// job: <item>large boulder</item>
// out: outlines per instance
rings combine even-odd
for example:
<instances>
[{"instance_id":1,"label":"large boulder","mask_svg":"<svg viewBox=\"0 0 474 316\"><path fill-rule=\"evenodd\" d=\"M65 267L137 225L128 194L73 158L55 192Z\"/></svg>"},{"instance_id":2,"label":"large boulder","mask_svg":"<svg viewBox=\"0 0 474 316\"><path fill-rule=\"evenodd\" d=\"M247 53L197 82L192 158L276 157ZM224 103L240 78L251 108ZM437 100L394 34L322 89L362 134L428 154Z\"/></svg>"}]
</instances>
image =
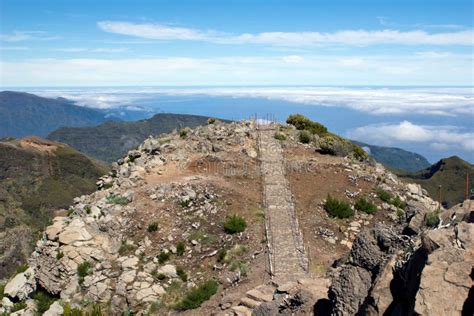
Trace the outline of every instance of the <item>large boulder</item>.
<instances>
[{"instance_id":1,"label":"large boulder","mask_svg":"<svg viewBox=\"0 0 474 316\"><path fill-rule=\"evenodd\" d=\"M18 274L11 280L6 284L4 290L4 294L12 298L16 298L21 300L25 299L28 295L36 290L36 282L34 270L32 268L28 268L27 270L23 272Z\"/></svg>"},{"instance_id":2,"label":"large boulder","mask_svg":"<svg viewBox=\"0 0 474 316\"><path fill-rule=\"evenodd\" d=\"M421 275L420 286L416 297L415 312L424 315L461 315L468 305L473 304L471 296L469 299L469 293L473 286L472 274L474 263L474 223L461 222L457 227L429 231L423 237L423 247L428 253L427 261Z\"/></svg>"}]
</instances>

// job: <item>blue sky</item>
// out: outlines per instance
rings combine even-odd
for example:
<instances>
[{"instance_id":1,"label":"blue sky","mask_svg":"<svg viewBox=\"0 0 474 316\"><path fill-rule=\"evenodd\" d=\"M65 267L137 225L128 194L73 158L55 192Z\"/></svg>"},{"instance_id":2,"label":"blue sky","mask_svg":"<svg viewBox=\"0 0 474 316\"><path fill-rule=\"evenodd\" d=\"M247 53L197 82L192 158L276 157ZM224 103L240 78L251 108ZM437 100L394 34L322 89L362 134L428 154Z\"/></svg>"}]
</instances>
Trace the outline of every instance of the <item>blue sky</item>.
<instances>
[{"instance_id":1,"label":"blue sky","mask_svg":"<svg viewBox=\"0 0 474 316\"><path fill-rule=\"evenodd\" d=\"M404 1L120 1L101 1L1 0L1 16L0 61L2 69L0 84L6 86L183 85L472 85L473 75L473 14L472 1Z\"/></svg>"},{"instance_id":2,"label":"blue sky","mask_svg":"<svg viewBox=\"0 0 474 316\"><path fill-rule=\"evenodd\" d=\"M167 110L210 115L220 110L215 104L222 101L222 114L232 117L237 113L243 117L253 114L253 104L265 114L279 108L282 115L297 109L317 120L321 119L330 128L345 136L374 144L402 147L425 154L432 161L455 154L474 163L473 30L473 1L453 0L301 1L296 0L280 1L182 1L0 0L0 88L23 90L46 96L71 98L80 105L111 109L137 108L145 104L149 110L164 108L165 100L171 100Z\"/></svg>"}]
</instances>

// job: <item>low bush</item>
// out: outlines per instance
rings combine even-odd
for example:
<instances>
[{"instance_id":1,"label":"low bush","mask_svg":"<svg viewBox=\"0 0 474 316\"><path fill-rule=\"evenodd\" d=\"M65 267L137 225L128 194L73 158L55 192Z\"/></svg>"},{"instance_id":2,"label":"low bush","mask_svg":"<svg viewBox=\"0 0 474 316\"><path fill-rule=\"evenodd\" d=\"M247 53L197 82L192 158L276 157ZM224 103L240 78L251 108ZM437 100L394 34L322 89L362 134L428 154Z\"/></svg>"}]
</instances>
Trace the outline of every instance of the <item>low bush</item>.
<instances>
[{"instance_id":1,"label":"low bush","mask_svg":"<svg viewBox=\"0 0 474 316\"><path fill-rule=\"evenodd\" d=\"M170 256L170 253L169 252L161 251L159 255L157 256L158 260L159 263L162 264L169 260Z\"/></svg>"},{"instance_id":2,"label":"low bush","mask_svg":"<svg viewBox=\"0 0 474 316\"><path fill-rule=\"evenodd\" d=\"M128 160L131 164L132 163L136 160L136 157L132 155L128 155Z\"/></svg>"},{"instance_id":3,"label":"low bush","mask_svg":"<svg viewBox=\"0 0 474 316\"><path fill-rule=\"evenodd\" d=\"M178 310L187 310L194 309L200 307L203 303L211 298L217 291L218 287L218 283L214 280L210 280L205 283L197 287L190 290L185 294L184 298L177 303L174 307Z\"/></svg>"},{"instance_id":4,"label":"low bush","mask_svg":"<svg viewBox=\"0 0 474 316\"><path fill-rule=\"evenodd\" d=\"M216 121L216 119L214 118L208 118L207 123L210 125L214 124Z\"/></svg>"},{"instance_id":5,"label":"low bush","mask_svg":"<svg viewBox=\"0 0 474 316\"><path fill-rule=\"evenodd\" d=\"M154 223L150 223L148 226L147 231L151 233L151 232L155 232L158 231L158 223L156 222L152 222Z\"/></svg>"},{"instance_id":6,"label":"low bush","mask_svg":"<svg viewBox=\"0 0 474 316\"><path fill-rule=\"evenodd\" d=\"M63 258L64 257L64 253L62 251L58 251L56 255L56 259L59 260Z\"/></svg>"},{"instance_id":7,"label":"low bush","mask_svg":"<svg viewBox=\"0 0 474 316\"><path fill-rule=\"evenodd\" d=\"M20 301L15 303L14 302L13 306L10 311L12 313L25 309L27 306L27 305L25 301Z\"/></svg>"},{"instance_id":8,"label":"low bush","mask_svg":"<svg viewBox=\"0 0 474 316\"><path fill-rule=\"evenodd\" d=\"M349 203L345 201L339 200L328 195L324 207L330 216L343 219L343 218L347 218L352 217L354 213Z\"/></svg>"},{"instance_id":9,"label":"low bush","mask_svg":"<svg viewBox=\"0 0 474 316\"><path fill-rule=\"evenodd\" d=\"M310 133L304 130L299 132L299 142L304 143L302 144L307 144L311 142L312 137Z\"/></svg>"},{"instance_id":10,"label":"low bush","mask_svg":"<svg viewBox=\"0 0 474 316\"><path fill-rule=\"evenodd\" d=\"M434 211L433 211L425 214L425 219L424 217L425 223L428 227L437 227L439 224L440 220L438 214L438 212Z\"/></svg>"},{"instance_id":11,"label":"low bush","mask_svg":"<svg viewBox=\"0 0 474 316\"><path fill-rule=\"evenodd\" d=\"M120 247L118 251L120 256L122 256L136 249L136 246L132 244L129 244L125 242L123 242Z\"/></svg>"},{"instance_id":12,"label":"low bush","mask_svg":"<svg viewBox=\"0 0 474 316\"><path fill-rule=\"evenodd\" d=\"M35 299L36 307L36 311L41 315L49 309L52 303L54 303L55 299L55 298L51 296L47 293L43 291L37 291L33 296L34 301Z\"/></svg>"},{"instance_id":13,"label":"low bush","mask_svg":"<svg viewBox=\"0 0 474 316\"><path fill-rule=\"evenodd\" d=\"M176 247L176 252L178 256L183 256L183 255L185 251L186 247L184 243L185 242L180 241L180 243L179 241Z\"/></svg>"},{"instance_id":14,"label":"low bush","mask_svg":"<svg viewBox=\"0 0 474 316\"><path fill-rule=\"evenodd\" d=\"M287 139L286 135L282 133L276 132L274 136L274 138L278 140L283 141Z\"/></svg>"},{"instance_id":15,"label":"low bush","mask_svg":"<svg viewBox=\"0 0 474 316\"><path fill-rule=\"evenodd\" d=\"M220 249L217 255L217 262L222 263L224 263L226 259L227 255L227 250L225 249Z\"/></svg>"},{"instance_id":16,"label":"low bush","mask_svg":"<svg viewBox=\"0 0 474 316\"><path fill-rule=\"evenodd\" d=\"M315 122L304 116L300 114L295 114L288 117L286 122L294 126L299 130L306 130L312 133L313 134L317 134L321 136L326 134L328 132L327 128L323 125L319 123Z\"/></svg>"},{"instance_id":17,"label":"low bush","mask_svg":"<svg viewBox=\"0 0 474 316\"><path fill-rule=\"evenodd\" d=\"M22 273L26 271L28 269L28 265L26 264L25 264L18 266L16 269L16 274Z\"/></svg>"},{"instance_id":18,"label":"low bush","mask_svg":"<svg viewBox=\"0 0 474 316\"><path fill-rule=\"evenodd\" d=\"M355 206L356 210L367 213L368 214L372 214L376 212L378 207L366 199L362 197L356 201Z\"/></svg>"},{"instance_id":19,"label":"low bush","mask_svg":"<svg viewBox=\"0 0 474 316\"><path fill-rule=\"evenodd\" d=\"M186 282L188 278L187 274L186 273L183 268L179 267L176 268L178 269L176 269L178 277L184 282Z\"/></svg>"},{"instance_id":20,"label":"low bush","mask_svg":"<svg viewBox=\"0 0 474 316\"><path fill-rule=\"evenodd\" d=\"M406 207L406 203L404 201L403 202L399 196L397 196L391 200L390 203L391 204L400 209L404 210Z\"/></svg>"},{"instance_id":21,"label":"low bush","mask_svg":"<svg viewBox=\"0 0 474 316\"><path fill-rule=\"evenodd\" d=\"M236 214L230 216L227 216L223 226L226 233L231 234L243 232L246 228L247 226L246 222L244 218Z\"/></svg>"},{"instance_id":22,"label":"low bush","mask_svg":"<svg viewBox=\"0 0 474 316\"><path fill-rule=\"evenodd\" d=\"M353 150L353 146L350 142L345 139L333 134L329 134L320 138L318 142L320 147L319 151L323 154L327 154L335 156L346 156L350 154Z\"/></svg>"},{"instance_id":23,"label":"low bush","mask_svg":"<svg viewBox=\"0 0 474 316\"><path fill-rule=\"evenodd\" d=\"M387 202L388 204L392 199L392 195L388 192L382 189L377 190L377 195L383 202Z\"/></svg>"},{"instance_id":24,"label":"low bush","mask_svg":"<svg viewBox=\"0 0 474 316\"><path fill-rule=\"evenodd\" d=\"M183 129L182 128L179 132L180 138L184 139L186 138L188 133L187 130Z\"/></svg>"},{"instance_id":25,"label":"low bush","mask_svg":"<svg viewBox=\"0 0 474 316\"><path fill-rule=\"evenodd\" d=\"M369 155L368 154L363 148L358 145L354 144L352 144L352 149L354 158L360 161L363 161L367 159Z\"/></svg>"},{"instance_id":26,"label":"low bush","mask_svg":"<svg viewBox=\"0 0 474 316\"><path fill-rule=\"evenodd\" d=\"M112 194L108 196L107 195L106 202L107 204L111 204L126 205L130 202L128 199L128 198L121 196Z\"/></svg>"},{"instance_id":27,"label":"low bush","mask_svg":"<svg viewBox=\"0 0 474 316\"><path fill-rule=\"evenodd\" d=\"M82 284L84 281L85 277L92 274L93 272L91 263L87 261L84 262L78 265L77 269L77 273L79 278L79 284Z\"/></svg>"},{"instance_id":28,"label":"low bush","mask_svg":"<svg viewBox=\"0 0 474 316\"><path fill-rule=\"evenodd\" d=\"M4 295L5 284L0 284L0 300L3 299Z\"/></svg>"}]
</instances>

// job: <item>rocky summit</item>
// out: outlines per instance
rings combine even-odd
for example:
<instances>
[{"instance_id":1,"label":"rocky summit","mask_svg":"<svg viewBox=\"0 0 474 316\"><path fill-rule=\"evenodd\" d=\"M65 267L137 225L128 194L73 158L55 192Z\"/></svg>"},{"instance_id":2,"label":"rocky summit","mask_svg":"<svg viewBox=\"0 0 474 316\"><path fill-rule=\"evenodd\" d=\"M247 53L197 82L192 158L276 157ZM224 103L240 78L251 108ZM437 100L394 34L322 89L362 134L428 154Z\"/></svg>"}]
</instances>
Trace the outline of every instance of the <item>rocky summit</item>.
<instances>
[{"instance_id":1,"label":"rocky summit","mask_svg":"<svg viewBox=\"0 0 474 316\"><path fill-rule=\"evenodd\" d=\"M275 124L259 125L257 121L225 123L210 119L209 125L149 138L112 165L112 172L98 180L96 193L75 198L66 216L56 217L39 239L26 267L10 278L3 289L0 311L17 315L87 315L318 315L473 315L474 219L474 205L467 201L447 210L432 200L419 185L402 183L397 177L369 159L353 144L320 128L313 132L300 124Z\"/></svg>"}]
</instances>

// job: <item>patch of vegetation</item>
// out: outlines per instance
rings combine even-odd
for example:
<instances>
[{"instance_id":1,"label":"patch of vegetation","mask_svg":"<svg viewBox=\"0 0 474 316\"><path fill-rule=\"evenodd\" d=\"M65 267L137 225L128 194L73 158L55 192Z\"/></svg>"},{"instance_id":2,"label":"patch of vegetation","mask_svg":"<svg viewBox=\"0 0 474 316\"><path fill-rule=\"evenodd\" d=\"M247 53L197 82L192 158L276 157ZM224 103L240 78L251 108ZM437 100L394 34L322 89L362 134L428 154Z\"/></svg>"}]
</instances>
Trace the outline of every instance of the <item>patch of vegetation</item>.
<instances>
[{"instance_id":1,"label":"patch of vegetation","mask_svg":"<svg viewBox=\"0 0 474 316\"><path fill-rule=\"evenodd\" d=\"M178 256L183 256L185 251L186 247L184 243L185 242L180 241L180 243L179 241L176 247L176 252Z\"/></svg>"},{"instance_id":2,"label":"patch of vegetation","mask_svg":"<svg viewBox=\"0 0 474 316\"><path fill-rule=\"evenodd\" d=\"M439 225L440 221L437 211L433 211L425 214L425 218L424 218L426 226L431 227L436 227Z\"/></svg>"},{"instance_id":3,"label":"patch of vegetation","mask_svg":"<svg viewBox=\"0 0 474 316\"><path fill-rule=\"evenodd\" d=\"M91 207L88 205L87 204L84 208L84 210L86 213L87 214L91 214Z\"/></svg>"},{"instance_id":4,"label":"patch of vegetation","mask_svg":"<svg viewBox=\"0 0 474 316\"><path fill-rule=\"evenodd\" d=\"M93 272L91 263L87 261L84 262L78 265L77 270L77 274L79 278L79 284L82 284L84 281L85 277L92 274Z\"/></svg>"},{"instance_id":5,"label":"patch of vegetation","mask_svg":"<svg viewBox=\"0 0 474 316\"><path fill-rule=\"evenodd\" d=\"M229 252L225 249L220 249L217 255L217 262L222 263L224 263L227 256L227 252Z\"/></svg>"},{"instance_id":6,"label":"patch of vegetation","mask_svg":"<svg viewBox=\"0 0 474 316\"><path fill-rule=\"evenodd\" d=\"M158 260L159 263L162 264L169 260L170 258L170 254L169 252L161 251L159 255L157 256Z\"/></svg>"},{"instance_id":7,"label":"patch of vegetation","mask_svg":"<svg viewBox=\"0 0 474 316\"><path fill-rule=\"evenodd\" d=\"M136 160L136 157L132 155L128 155L128 160L131 164L132 163Z\"/></svg>"},{"instance_id":8,"label":"patch of vegetation","mask_svg":"<svg viewBox=\"0 0 474 316\"><path fill-rule=\"evenodd\" d=\"M180 138L185 139L187 137L188 131L185 129L181 129L179 132L179 134Z\"/></svg>"},{"instance_id":9,"label":"patch of vegetation","mask_svg":"<svg viewBox=\"0 0 474 316\"><path fill-rule=\"evenodd\" d=\"M166 279L167 277L166 275L162 273L157 273L156 271L152 271L155 273L152 273L152 276L158 280L162 281Z\"/></svg>"},{"instance_id":10,"label":"patch of vegetation","mask_svg":"<svg viewBox=\"0 0 474 316\"><path fill-rule=\"evenodd\" d=\"M14 303L12 308L11 309L11 313L13 313L24 309L28 306L27 305L25 301L21 301Z\"/></svg>"},{"instance_id":11,"label":"patch of vegetation","mask_svg":"<svg viewBox=\"0 0 474 316\"><path fill-rule=\"evenodd\" d=\"M310 133L305 130L301 131L300 130L299 137L299 142L304 143L302 144L307 144L311 142L312 137Z\"/></svg>"},{"instance_id":12,"label":"patch of vegetation","mask_svg":"<svg viewBox=\"0 0 474 316\"><path fill-rule=\"evenodd\" d=\"M109 204L127 205L129 202L128 198L121 196L113 194L110 194L106 199L106 203Z\"/></svg>"},{"instance_id":13,"label":"patch of vegetation","mask_svg":"<svg viewBox=\"0 0 474 316\"><path fill-rule=\"evenodd\" d=\"M37 291L33 296L34 301L35 299L36 307L36 311L40 316L50 308L51 304L53 304L56 299L44 291Z\"/></svg>"},{"instance_id":14,"label":"patch of vegetation","mask_svg":"<svg viewBox=\"0 0 474 316\"><path fill-rule=\"evenodd\" d=\"M353 216L354 212L348 202L334 198L329 195L328 194L324 207L325 209L330 216L343 219L344 218L349 218Z\"/></svg>"},{"instance_id":15,"label":"patch of vegetation","mask_svg":"<svg viewBox=\"0 0 474 316\"><path fill-rule=\"evenodd\" d=\"M215 118L208 118L207 122L209 126L210 125L215 124L216 120Z\"/></svg>"},{"instance_id":16,"label":"patch of vegetation","mask_svg":"<svg viewBox=\"0 0 474 316\"><path fill-rule=\"evenodd\" d=\"M154 223L150 223L148 226L147 231L151 233L154 232L158 231L158 223L156 222L152 222Z\"/></svg>"},{"instance_id":17,"label":"patch of vegetation","mask_svg":"<svg viewBox=\"0 0 474 316\"><path fill-rule=\"evenodd\" d=\"M120 247L118 251L119 255L122 256L136 249L136 247L135 245L124 242L123 242Z\"/></svg>"},{"instance_id":18,"label":"patch of vegetation","mask_svg":"<svg viewBox=\"0 0 474 316\"><path fill-rule=\"evenodd\" d=\"M369 156L367 152L360 146L356 144L352 144L352 151L355 159L362 161L366 160Z\"/></svg>"},{"instance_id":19,"label":"patch of vegetation","mask_svg":"<svg viewBox=\"0 0 474 316\"><path fill-rule=\"evenodd\" d=\"M181 207L184 208L188 208L190 206L191 202L191 200L189 199L187 200L182 200L180 203Z\"/></svg>"},{"instance_id":20,"label":"patch of vegetation","mask_svg":"<svg viewBox=\"0 0 474 316\"><path fill-rule=\"evenodd\" d=\"M404 201L403 202L399 196L397 196L391 200L390 203L391 204L400 209L404 210L406 207L406 203Z\"/></svg>"},{"instance_id":21,"label":"patch of vegetation","mask_svg":"<svg viewBox=\"0 0 474 316\"><path fill-rule=\"evenodd\" d=\"M56 259L59 260L63 258L64 257L64 253L62 251L58 251L56 255Z\"/></svg>"},{"instance_id":22,"label":"patch of vegetation","mask_svg":"<svg viewBox=\"0 0 474 316\"><path fill-rule=\"evenodd\" d=\"M247 224L244 218L236 214L234 214L230 216L227 216L223 226L224 227L224 231L229 234L233 234L242 232L246 229L247 225Z\"/></svg>"},{"instance_id":23,"label":"patch of vegetation","mask_svg":"<svg viewBox=\"0 0 474 316\"><path fill-rule=\"evenodd\" d=\"M15 272L17 273L15 274L19 274L24 272L28 269L28 265L27 264L23 264L21 265L20 265L17 267Z\"/></svg>"},{"instance_id":24,"label":"patch of vegetation","mask_svg":"<svg viewBox=\"0 0 474 316\"><path fill-rule=\"evenodd\" d=\"M186 273L182 267L177 267L177 269L176 270L179 277L183 282L186 282L188 278L187 274Z\"/></svg>"},{"instance_id":25,"label":"patch of vegetation","mask_svg":"<svg viewBox=\"0 0 474 316\"><path fill-rule=\"evenodd\" d=\"M65 303L63 306L63 316L83 316L83 313L81 309L77 308L71 308L70 304L69 303Z\"/></svg>"},{"instance_id":26,"label":"patch of vegetation","mask_svg":"<svg viewBox=\"0 0 474 316\"><path fill-rule=\"evenodd\" d=\"M287 136L284 134L280 132L276 132L274 136L274 138L278 140L283 141L287 139Z\"/></svg>"},{"instance_id":27,"label":"patch of vegetation","mask_svg":"<svg viewBox=\"0 0 474 316\"><path fill-rule=\"evenodd\" d=\"M203 303L211 298L217 291L218 287L218 283L214 280L210 280L197 287L192 289L187 292L182 300L175 304L174 308L177 310L187 310L194 309L200 307Z\"/></svg>"},{"instance_id":28,"label":"patch of vegetation","mask_svg":"<svg viewBox=\"0 0 474 316\"><path fill-rule=\"evenodd\" d=\"M294 126L299 130L306 130L312 133L313 134L317 134L321 136L326 134L328 132L327 128L323 125L319 123L315 122L304 116L300 114L295 114L288 117L286 122Z\"/></svg>"},{"instance_id":29,"label":"patch of vegetation","mask_svg":"<svg viewBox=\"0 0 474 316\"><path fill-rule=\"evenodd\" d=\"M392 195L388 192L382 189L378 189L376 193L380 200L384 201L382 202L390 203L391 199L392 199Z\"/></svg>"},{"instance_id":30,"label":"patch of vegetation","mask_svg":"<svg viewBox=\"0 0 474 316\"><path fill-rule=\"evenodd\" d=\"M246 277L248 273L248 263L247 263L244 261L237 260L232 262L229 268L230 271L235 271L238 269L241 275L241 276Z\"/></svg>"},{"instance_id":31,"label":"patch of vegetation","mask_svg":"<svg viewBox=\"0 0 474 316\"><path fill-rule=\"evenodd\" d=\"M331 134L327 134L319 139L319 145L320 149L319 150L322 154L326 154L336 156L347 156L352 152L353 148L353 144L347 140L337 135Z\"/></svg>"},{"instance_id":32,"label":"patch of vegetation","mask_svg":"<svg viewBox=\"0 0 474 316\"><path fill-rule=\"evenodd\" d=\"M0 300L3 299L4 295L5 284L0 284Z\"/></svg>"},{"instance_id":33,"label":"patch of vegetation","mask_svg":"<svg viewBox=\"0 0 474 316\"><path fill-rule=\"evenodd\" d=\"M368 214L372 214L376 212L378 207L363 197L361 197L356 201L355 206L356 210L367 213Z\"/></svg>"}]
</instances>

